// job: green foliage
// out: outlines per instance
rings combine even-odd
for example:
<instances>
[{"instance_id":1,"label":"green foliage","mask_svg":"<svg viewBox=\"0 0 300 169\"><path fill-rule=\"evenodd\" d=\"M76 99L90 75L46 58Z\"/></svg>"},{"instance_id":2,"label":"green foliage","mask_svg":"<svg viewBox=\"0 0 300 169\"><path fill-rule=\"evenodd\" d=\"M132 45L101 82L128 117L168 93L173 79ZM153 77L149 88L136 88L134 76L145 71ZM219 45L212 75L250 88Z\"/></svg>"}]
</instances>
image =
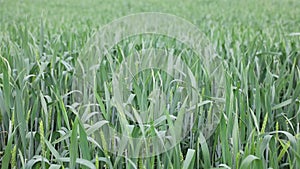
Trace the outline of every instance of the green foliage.
<instances>
[{"instance_id":1,"label":"green foliage","mask_svg":"<svg viewBox=\"0 0 300 169\"><path fill-rule=\"evenodd\" d=\"M300 46L299 25L300 1L295 0L283 1L260 1L256 0L242 1L177 1L169 0L163 1L153 0L145 2L136 1L124 2L120 0L112 1L105 0L100 2L91 0L83 1L41 1L31 0L0 1L0 168L158 168L300 168L300 138L299 134L300 112ZM88 39L104 24L124 15L146 11L155 11L166 12L183 17L195 24L208 38L225 68L226 83L224 83L225 98L218 98L224 102L225 107L219 111L220 121L214 133L207 139L198 127L202 124L201 113L210 114L214 100L210 96L209 77L201 67L201 63L194 60L193 55L187 51L181 55L195 74L195 80L201 84L198 95L200 99L198 113L195 117L196 124L193 129L181 143L160 155L144 158L131 158L127 156L119 156L108 151L109 144L103 134L110 122L114 122L117 130L122 131L122 125L132 125L131 120L116 118L117 106L111 97L113 87L111 81L113 72L118 69L123 58L146 46L163 44L168 47L178 47L178 42L166 38L132 37L136 42L133 50L129 50L128 41L121 42L110 51L117 58L109 66L107 61L99 68L94 96L98 106L90 110L78 100L79 91L73 90L78 56ZM169 86L174 91L178 85L170 86L172 78L163 72L152 70L139 73L133 87L134 94L127 101L137 109L131 111L144 110L156 111L156 106L148 107L148 101L156 96L147 97L152 89L162 81L164 89ZM154 128L142 128L142 122L128 131L133 137L156 134ZM172 116L166 111L164 115L169 122ZM161 128L174 127L167 122ZM174 102L179 99L175 95L169 98ZM100 111L102 120L98 120ZM179 117L184 112L178 111Z\"/></svg>"}]
</instances>

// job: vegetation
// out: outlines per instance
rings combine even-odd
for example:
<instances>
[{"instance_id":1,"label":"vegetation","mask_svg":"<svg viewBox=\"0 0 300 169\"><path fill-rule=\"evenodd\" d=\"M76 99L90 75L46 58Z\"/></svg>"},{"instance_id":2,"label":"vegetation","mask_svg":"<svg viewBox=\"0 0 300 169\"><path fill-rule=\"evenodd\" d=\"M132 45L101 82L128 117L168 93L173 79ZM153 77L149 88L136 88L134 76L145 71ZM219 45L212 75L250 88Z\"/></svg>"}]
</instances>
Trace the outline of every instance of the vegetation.
<instances>
[{"instance_id":1,"label":"vegetation","mask_svg":"<svg viewBox=\"0 0 300 169\"><path fill-rule=\"evenodd\" d=\"M161 168L300 168L300 17L300 1L294 0L278 1L280 0L269 1L249 0L245 2L221 0L205 1L152 0L147 2L137 1L126 2L119 0L112 1L104 0L100 2L94 0L78 1L10 0L0 0L0 160L1 168ZM153 125L144 131L143 124L121 119L115 114L120 110L112 95L114 87L112 81L115 71L120 69L120 63L125 57L129 57L145 48L158 46L162 49L170 48L178 50L173 53L180 56L190 68L198 85L198 108L195 115L195 124L182 141L174 147L160 154L144 158L134 158L125 154L117 155L109 151L104 132L108 123L120 132L124 132L120 126L126 124L135 125L129 134L134 137L156 134ZM206 36L224 68L224 98L214 98L211 92L212 86L211 82L212 74L205 74L205 70L191 49L175 40L167 37L151 36L139 36L128 38L116 45L109 51L116 60L100 63L92 99L97 103L94 107L88 108L87 103L81 101L82 94L76 90L78 59L88 40L106 24L122 16L146 11L153 11L170 13L186 19L197 26ZM166 92L172 93L168 97L171 104L180 103L177 99L186 95L175 94L183 85L171 83L173 79L165 72L158 70L147 70L136 75L131 96L130 105L137 110L156 111L155 106L151 106L150 100L155 98L155 93L151 95L153 88L159 86ZM223 105L213 110L219 117L214 132L208 134L198 128L203 122L202 115L208 115L217 99ZM171 126L170 117L179 116L181 111L173 106L174 115L166 111L162 112L169 118L161 123L160 130L164 131Z\"/></svg>"}]
</instances>

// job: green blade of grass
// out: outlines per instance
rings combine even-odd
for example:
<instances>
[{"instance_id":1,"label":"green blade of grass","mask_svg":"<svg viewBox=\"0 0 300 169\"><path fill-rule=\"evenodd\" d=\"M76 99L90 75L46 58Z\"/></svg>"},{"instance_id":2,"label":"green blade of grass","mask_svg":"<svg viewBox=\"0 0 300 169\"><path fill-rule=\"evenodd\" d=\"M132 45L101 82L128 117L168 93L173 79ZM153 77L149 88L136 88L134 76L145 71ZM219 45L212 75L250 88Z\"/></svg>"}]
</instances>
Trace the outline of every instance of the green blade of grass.
<instances>
[{"instance_id":1,"label":"green blade of grass","mask_svg":"<svg viewBox=\"0 0 300 169\"><path fill-rule=\"evenodd\" d=\"M186 155L186 157L184 161L183 166L182 168L185 169L189 169L194 168L195 152L196 151L192 149L188 149L188 151Z\"/></svg>"},{"instance_id":2,"label":"green blade of grass","mask_svg":"<svg viewBox=\"0 0 300 169\"><path fill-rule=\"evenodd\" d=\"M243 169L249 169L247 168L251 167L252 163L256 161L257 160L261 160L259 158L253 155L248 155L242 162L240 168Z\"/></svg>"},{"instance_id":3,"label":"green blade of grass","mask_svg":"<svg viewBox=\"0 0 300 169\"><path fill-rule=\"evenodd\" d=\"M70 139L70 167L71 169L75 169L76 165L76 159L78 155L78 142L77 138L78 122L78 118L76 118L73 125L72 130L71 138Z\"/></svg>"}]
</instances>

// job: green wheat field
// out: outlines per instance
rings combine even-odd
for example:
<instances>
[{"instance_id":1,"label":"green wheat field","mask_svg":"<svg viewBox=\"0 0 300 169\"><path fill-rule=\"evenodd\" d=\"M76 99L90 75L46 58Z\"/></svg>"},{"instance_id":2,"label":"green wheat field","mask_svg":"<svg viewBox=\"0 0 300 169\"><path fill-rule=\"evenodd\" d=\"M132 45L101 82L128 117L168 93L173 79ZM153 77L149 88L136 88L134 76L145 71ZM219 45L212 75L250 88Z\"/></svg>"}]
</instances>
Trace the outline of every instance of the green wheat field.
<instances>
[{"instance_id":1,"label":"green wheat field","mask_svg":"<svg viewBox=\"0 0 300 169\"><path fill-rule=\"evenodd\" d=\"M118 0L47 0L0 0L0 165L2 169L15 168L46 168L57 169L70 168L161 169L197 169L202 168L251 169L283 168L300 169L300 0L249 0L245 1L229 0L134 0L130 1ZM171 38L155 35L139 35L125 39L107 51L109 56L98 65L97 74L89 97L75 89L80 83L77 70L80 65L78 59L90 38L105 25L120 17L141 12L158 12L171 14L183 18L196 26L207 38L222 68L222 94L217 98L212 91L214 75L204 67L201 61L189 47ZM168 52L171 47L174 54L182 59L189 67L194 76L193 81L198 84L195 94L198 102L194 106L193 125L183 124L183 128L191 127L181 141L170 149L162 149L161 153L145 157L131 157L126 148L119 148L125 153L117 154L109 150L112 144L106 140L105 130L109 125L122 134L127 134L134 138L156 136L174 127L172 121L184 113L184 107L192 103L185 97L190 92L185 85L161 70L149 69L137 74L132 82L132 89L129 96L120 96L121 103L116 103L117 95L113 95L116 83L121 89L127 85L122 82L112 82L123 60L149 47L162 49ZM120 105L126 105L126 109L135 112L161 112L159 121L152 119L147 125L120 116ZM168 95L159 105L154 101L159 98L153 90L158 86ZM213 117L214 130L209 131L200 127L211 122ZM127 126L131 130L124 130L123 126ZM88 68L82 67L83 72Z\"/></svg>"}]
</instances>

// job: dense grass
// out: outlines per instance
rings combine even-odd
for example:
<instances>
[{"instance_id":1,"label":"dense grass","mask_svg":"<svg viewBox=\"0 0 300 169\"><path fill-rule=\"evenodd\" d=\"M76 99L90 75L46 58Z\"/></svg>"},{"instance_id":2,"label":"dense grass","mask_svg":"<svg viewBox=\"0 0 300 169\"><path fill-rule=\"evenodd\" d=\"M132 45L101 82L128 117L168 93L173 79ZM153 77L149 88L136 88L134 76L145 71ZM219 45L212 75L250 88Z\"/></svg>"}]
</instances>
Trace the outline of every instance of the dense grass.
<instances>
[{"instance_id":1,"label":"dense grass","mask_svg":"<svg viewBox=\"0 0 300 169\"><path fill-rule=\"evenodd\" d=\"M162 1L133 2L113 1L48 1L12 1L0 0L0 138L0 163L2 168L37 168L41 167L68 168L201 168L300 168L300 68L300 26L300 2L295 0L283 1L266 1L250 0L246 2L226 1ZM110 51L117 59L109 65L100 65L95 98L98 105L94 110L102 113L100 124L98 118L86 115L84 105L78 101L78 93L74 90L75 68L78 64L77 59L89 38L105 24L124 15L146 11L167 12L184 18L195 24L206 36L211 43L224 68L224 87L225 95L222 109L218 109L220 120L213 134L205 139L196 124L183 141L168 152L148 158L130 158L126 156L117 156L109 152L105 146L101 132L105 122L114 123L117 130L120 122L114 120L117 109L111 97L112 89L111 76L118 67L123 53L129 56L134 52L130 50L140 50L141 46L156 45L157 37L134 37L119 44ZM162 79L165 90L177 90L176 85L170 86L170 76L157 70L140 73L133 89L136 95L131 104L139 110L147 109L146 97L159 82L150 79ZM191 68L199 84L207 84L199 86L199 103L203 103L197 113L196 122L201 125L200 114L207 114L210 110L211 101L215 101L210 92L209 75L202 77L201 63L195 64L192 51L186 51L182 57ZM161 38L166 46L179 49L186 48L167 38ZM128 44L130 40L136 43L133 49L129 49ZM138 129L131 133L134 137L141 135Z\"/></svg>"}]
</instances>

